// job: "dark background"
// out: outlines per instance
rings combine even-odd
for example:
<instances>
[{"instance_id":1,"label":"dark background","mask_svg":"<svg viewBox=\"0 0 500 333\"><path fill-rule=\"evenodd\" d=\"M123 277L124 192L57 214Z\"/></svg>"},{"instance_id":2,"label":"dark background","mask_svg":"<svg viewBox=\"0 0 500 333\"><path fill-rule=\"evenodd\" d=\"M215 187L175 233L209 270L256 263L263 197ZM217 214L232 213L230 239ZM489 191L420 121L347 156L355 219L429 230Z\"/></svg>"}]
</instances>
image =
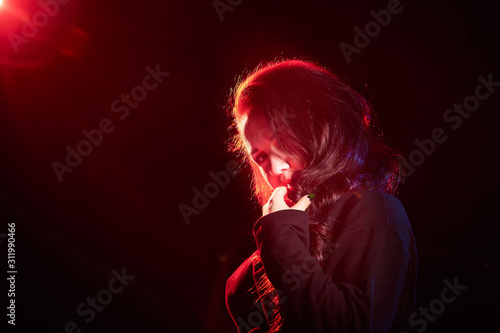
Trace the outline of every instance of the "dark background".
<instances>
[{"instance_id":1,"label":"dark background","mask_svg":"<svg viewBox=\"0 0 500 333\"><path fill-rule=\"evenodd\" d=\"M188 225L179 210L179 204L193 206L194 189L203 190L212 180L209 172L221 172L235 157L225 152L229 121L224 112L224 104L237 75L265 60L298 57L317 61L348 80L373 103L387 142L407 157L418 148L414 140L429 139L434 128L442 128L447 136L402 185L399 196L407 210L418 243L419 266L417 306L426 307L442 293L445 278L468 286L424 331L428 332L482 332L499 317L498 231L500 199L499 116L500 91L495 92L455 130L442 119L446 110L475 92L479 75L499 81L499 14L492 1L402 1L403 10L348 63L338 46L342 41L353 45L354 27L364 28L373 18L369 11L386 9L388 1L233 1L232 11L223 12L222 21L210 0L200 1L69 1L26 43L21 43L16 54L8 38L9 31L22 36L23 17L30 18L41 10L37 1L5 0L0 8L0 239L2 276L6 276L7 223L16 222L16 326L9 331L63 332L67 322L75 321L83 332L236 332L224 305L224 283L236 267L255 249L250 228L260 215L260 208L250 197L249 168L244 168L197 213L190 216ZM59 183L51 164L55 161L64 163L67 145L74 148L85 138L81 131L95 129L103 118L111 119L116 128ZM170 73L123 121L111 109L111 102L141 84L149 65ZM76 306L108 286L114 269L136 277L88 324L76 313ZM6 322L7 285L2 283L2 324Z\"/></svg>"}]
</instances>

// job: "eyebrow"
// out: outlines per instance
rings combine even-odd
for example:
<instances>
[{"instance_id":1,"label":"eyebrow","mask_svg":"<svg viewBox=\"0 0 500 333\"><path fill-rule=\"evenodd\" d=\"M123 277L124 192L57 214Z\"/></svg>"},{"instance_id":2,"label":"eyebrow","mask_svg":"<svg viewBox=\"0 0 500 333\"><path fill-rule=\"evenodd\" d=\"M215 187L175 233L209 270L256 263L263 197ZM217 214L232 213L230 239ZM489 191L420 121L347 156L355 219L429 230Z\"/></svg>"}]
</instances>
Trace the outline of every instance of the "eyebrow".
<instances>
[{"instance_id":1,"label":"eyebrow","mask_svg":"<svg viewBox=\"0 0 500 333\"><path fill-rule=\"evenodd\" d=\"M253 148L250 153L250 155L252 155L260 150L256 148ZM276 135L274 134L273 133L269 139L270 140L271 140L275 139Z\"/></svg>"}]
</instances>

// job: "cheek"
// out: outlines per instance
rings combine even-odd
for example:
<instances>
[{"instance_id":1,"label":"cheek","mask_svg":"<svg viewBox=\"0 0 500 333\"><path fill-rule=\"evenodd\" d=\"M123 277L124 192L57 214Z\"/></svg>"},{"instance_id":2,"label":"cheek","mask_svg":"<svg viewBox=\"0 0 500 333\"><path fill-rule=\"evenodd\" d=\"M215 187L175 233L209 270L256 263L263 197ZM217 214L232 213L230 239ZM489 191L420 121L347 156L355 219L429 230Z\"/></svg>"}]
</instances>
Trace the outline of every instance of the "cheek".
<instances>
[{"instance_id":1,"label":"cheek","mask_svg":"<svg viewBox=\"0 0 500 333\"><path fill-rule=\"evenodd\" d=\"M264 178L268 179L269 177L269 166L267 162L259 166L260 171Z\"/></svg>"},{"instance_id":2,"label":"cheek","mask_svg":"<svg viewBox=\"0 0 500 333\"><path fill-rule=\"evenodd\" d=\"M291 165L290 165L293 170L293 171L297 171L301 170L305 168L305 163L299 160L295 159L291 159L290 161Z\"/></svg>"},{"instance_id":3,"label":"cheek","mask_svg":"<svg viewBox=\"0 0 500 333\"><path fill-rule=\"evenodd\" d=\"M265 163L261 165L257 164L256 162L252 160L252 162L251 162L264 178L267 180L267 174L266 169L267 171L266 165Z\"/></svg>"}]
</instances>

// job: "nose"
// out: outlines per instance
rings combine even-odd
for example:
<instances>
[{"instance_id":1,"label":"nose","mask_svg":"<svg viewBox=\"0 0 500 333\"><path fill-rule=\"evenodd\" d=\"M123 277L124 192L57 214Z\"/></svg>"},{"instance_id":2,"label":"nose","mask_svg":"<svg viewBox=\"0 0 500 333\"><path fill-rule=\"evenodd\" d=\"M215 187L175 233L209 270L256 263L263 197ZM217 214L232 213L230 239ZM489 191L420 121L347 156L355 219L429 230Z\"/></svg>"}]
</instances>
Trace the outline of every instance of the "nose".
<instances>
[{"instance_id":1,"label":"nose","mask_svg":"<svg viewBox=\"0 0 500 333\"><path fill-rule=\"evenodd\" d=\"M269 170L272 176L277 176L281 175L284 171L289 169L289 167L290 167L288 163L282 159L278 157L270 157L270 170Z\"/></svg>"}]
</instances>

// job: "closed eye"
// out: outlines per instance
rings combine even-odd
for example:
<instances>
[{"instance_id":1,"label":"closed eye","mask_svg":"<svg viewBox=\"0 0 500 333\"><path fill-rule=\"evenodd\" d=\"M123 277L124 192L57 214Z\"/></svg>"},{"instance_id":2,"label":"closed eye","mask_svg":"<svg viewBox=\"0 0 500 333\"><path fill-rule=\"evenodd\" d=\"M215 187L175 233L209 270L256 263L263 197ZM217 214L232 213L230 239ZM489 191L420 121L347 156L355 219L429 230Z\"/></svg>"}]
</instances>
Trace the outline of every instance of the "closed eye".
<instances>
[{"instance_id":1,"label":"closed eye","mask_svg":"<svg viewBox=\"0 0 500 333\"><path fill-rule=\"evenodd\" d=\"M265 153L261 153L259 154L258 154L256 158L253 160L258 164L259 164L263 163L266 159L267 158L267 154Z\"/></svg>"}]
</instances>

